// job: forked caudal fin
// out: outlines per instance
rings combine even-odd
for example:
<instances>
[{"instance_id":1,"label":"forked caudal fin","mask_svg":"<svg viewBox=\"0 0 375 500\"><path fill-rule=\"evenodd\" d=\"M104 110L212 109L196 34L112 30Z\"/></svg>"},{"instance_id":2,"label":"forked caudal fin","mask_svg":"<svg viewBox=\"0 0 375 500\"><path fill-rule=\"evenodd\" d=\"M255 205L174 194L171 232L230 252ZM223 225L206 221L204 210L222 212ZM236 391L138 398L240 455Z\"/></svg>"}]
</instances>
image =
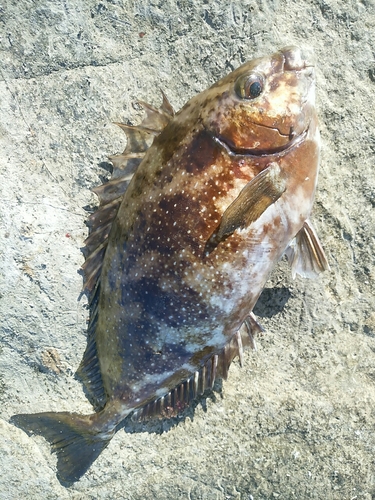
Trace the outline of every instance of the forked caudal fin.
<instances>
[{"instance_id":1,"label":"forked caudal fin","mask_svg":"<svg viewBox=\"0 0 375 500\"><path fill-rule=\"evenodd\" d=\"M115 428L110 432L98 432L98 428L94 423L98 414L88 416L84 416L67 412L56 413L52 412L47 413L29 414L23 414L15 415L11 418L11 422L25 431L41 435L50 442L53 451L57 456L57 476L60 482L64 485L68 485L78 480L87 470L109 443L114 434Z\"/></svg>"},{"instance_id":2,"label":"forked caudal fin","mask_svg":"<svg viewBox=\"0 0 375 500\"><path fill-rule=\"evenodd\" d=\"M11 423L27 432L43 436L51 445L52 449L57 455L57 477L64 486L68 486L81 478L109 443L116 431L116 427L126 415L118 411L109 403L100 411L91 415L82 415L66 412L57 413L53 412L30 414L19 414L11 417ZM256 350L254 337L264 330L257 321L253 313L249 313L242 325L219 353L213 355L201 368L164 396L148 403L142 407L134 411L133 420L145 420L153 417L162 418L175 416L182 412L198 395L203 394L206 389L212 388L217 378L227 378L229 366L234 358L238 355L242 366L243 349L248 346Z\"/></svg>"}]
</instances>

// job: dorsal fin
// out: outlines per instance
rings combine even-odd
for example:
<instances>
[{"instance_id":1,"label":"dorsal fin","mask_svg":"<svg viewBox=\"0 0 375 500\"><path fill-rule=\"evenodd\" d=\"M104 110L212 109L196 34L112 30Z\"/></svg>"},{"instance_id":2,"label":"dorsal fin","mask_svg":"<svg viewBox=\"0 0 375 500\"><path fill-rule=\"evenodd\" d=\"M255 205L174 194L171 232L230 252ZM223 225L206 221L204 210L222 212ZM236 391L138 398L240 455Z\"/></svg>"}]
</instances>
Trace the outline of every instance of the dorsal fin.
<instances>
[{"instance_id":1,"label":"dorsal fin","mask_svg":"<svg viewBox=\"0 0 375 500\"><path fill-rule=\"evenodd\" d=\"M127 143L123 153L108 157L113 165L113 172L109 181L93 189L99 199L99 206L96 212L89 217L88 224L90 228L90 234L85 243L86 260L82 267L85 276L84 288L90 292L94 289L99 278L109 235L113 221L116 216L124 194L133 175L153 140L165 127L174 116L174 111L164 93L162 91L163 101L160 107L156 108L144 102L139 102L147 113L140 125L134 126L121 123L116 124L127 134Z\"/></svg>"},{"instance_id":2,"label":"dorsal fin","mask_svg":"<svg viewBox=\"0 0 375 500\"><path fill-rule=\"evenodd\" d=\"M198 396L203 394L206 390L212 388L216 379L221 378L227 378L229 368L231 363L236 356L239 356L241 367L243 358L243 348L248 346L256 350L254 336L263 331L263 329L258 323L253 313L250 313L240 328L219 353L213 354L200 370L196 372L163 397L157 399L147 404L133 413L132 419L136 421L146 420L150 418L168 418L176 416L189 406L192 401Z\"/></svg>"},{"instance_id":3,"label":"dorsal fin","mask_svg":"<svg viewBox=\"0 0 375 500\"><path fill-rule=\"evenodd\" d=\"M93 189L99 199L99 207L89 218L90 234L86 240L84 249L86 260L82 267L84 274L84 289L90 292L90 319L88 330L87 346L81 363L77 371L77 375L83 382L89 399L97 410L102 409L105 405L107 398L103 387L99 363L97 355L95 331L98 317L98 305L100 290L100 275L112 224L116 216L124 194L134 173L152 142L154 137L160 133L174 115L174 111L163 92L163 103L158 109L142 102L142 105L146 111L146 116L140 125L134 126L123 124L118 124L127 136L127 144L123 153L109 157L113 165L111 180Z\"/></svg>"},{"instance_id":4,"label":"dorsal fin","mask_svg":"<svg viewBox=\"0 0 375 500\"><path fill-rule=\"evenodd\" d=\"M97 412L103 409L107 401L107 396L104 389L101 374L97 353L95 332L98 314L98 305L100 290L100 285L99 282L91 295L90 308L90 319L87 332L87 344L85 352L76 374L77 378L84 384L86 394L89 400Z\"/></svg>"}]
</instances>

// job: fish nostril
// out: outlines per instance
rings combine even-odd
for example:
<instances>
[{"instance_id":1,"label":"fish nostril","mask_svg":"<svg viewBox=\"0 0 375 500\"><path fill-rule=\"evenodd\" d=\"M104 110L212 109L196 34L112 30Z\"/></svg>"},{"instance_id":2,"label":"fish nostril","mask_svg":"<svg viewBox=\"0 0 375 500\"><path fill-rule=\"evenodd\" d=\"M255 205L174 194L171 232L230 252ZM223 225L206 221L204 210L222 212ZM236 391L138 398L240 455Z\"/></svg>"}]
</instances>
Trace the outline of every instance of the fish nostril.
<instances>
[{"instance_id":1,"label":"fish nostril","mask_svg":"<svg viewBox=\"0 0 375 500\"><path fill-rule=\"evenodd\" d=\"M284 57L284 71L295 71L301 70L307 67L313 66L311 54L306 52L305 50L303 51L299 48L294 46L290 46L280 50Z\"/></svg>"}]
</instances>

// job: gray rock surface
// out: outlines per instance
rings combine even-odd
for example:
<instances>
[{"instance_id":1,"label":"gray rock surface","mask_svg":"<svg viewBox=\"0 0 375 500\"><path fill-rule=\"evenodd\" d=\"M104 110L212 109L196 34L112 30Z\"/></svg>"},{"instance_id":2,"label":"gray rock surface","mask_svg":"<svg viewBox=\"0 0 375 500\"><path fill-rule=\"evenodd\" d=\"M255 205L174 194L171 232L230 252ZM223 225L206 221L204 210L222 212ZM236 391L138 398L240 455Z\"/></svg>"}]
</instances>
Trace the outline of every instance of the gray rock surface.
<instances>
[{"instance_id":1,"label":"gray rock surface","mask_svg":"<svg viewBox=\"0 0 375 500\"><path fill-rule=\"evenodd\" d=\"M186 0L7 0L0 2L0 119L1 211L0 234L1 267L0 382L0 499L259 499L375 499L375 208L374 154L375 150L375 6L373 0L228 1ZM90 188L101 183L107 155L122 151L126 138L111 122L140 120L139 98L158 105L162 87L176 109L194 95L246 60L290 44L312 46L317 58L317 100L323 140L323 156L314 219L333 269L316 281L292 280L285 262L278 266L255 311L267 332L258 341L258 352L247 352L243 369L235 361L221 391L165 433L120 431L81 481L67 489L56 480L55 458L44 438L28 436L7 422L13 413L62 410L86 413L91 409L74 374L84 350L87 313L85 298L79 299L82 280L77 271L84 260L80 251L87 233L84 207L97 202Z\"/></svg>"}]
</instances>

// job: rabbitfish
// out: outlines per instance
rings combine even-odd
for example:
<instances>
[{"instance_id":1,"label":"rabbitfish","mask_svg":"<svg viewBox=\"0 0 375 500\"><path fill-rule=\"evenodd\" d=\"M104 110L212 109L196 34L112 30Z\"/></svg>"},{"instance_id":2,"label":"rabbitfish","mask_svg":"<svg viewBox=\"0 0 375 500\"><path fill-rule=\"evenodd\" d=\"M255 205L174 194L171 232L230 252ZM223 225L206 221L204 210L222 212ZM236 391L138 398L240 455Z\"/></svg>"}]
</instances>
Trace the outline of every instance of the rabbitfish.
<instances>
[{"instance_id":1,"label":"rabbitfish","mask_svg":"<svg viewBox=\"0 0 375 500\"><path fill-rule=\"evenodd\" d=\"M324 252L309 220L317 181L320 145L314 99L314 68L301 49L288 47L272 55L249 61L192 99L176 115L164 94L162 104L158 109L141 102L148 115L139 126L119 124L129 137L125 151L111 158L114 168L111 180L94 190L99 196L101 206L91 217L91 233L86 243L85 286L91 293L91 313L87 348L78 371L96 411L88 416L65 412L14 415L13 422L21 428L44 436L57 454L58 478L65 484L79 479L110 441L121 421L132 412L137 419L152 416L168 417L181 411L199 394L212 387L216 378L227 376L228 367L235 356L242 358L243 346L254 346L254 336L261 328L252 312L265 283L276 263L286 253L294 275L313 276L328 268Z\"/></svg>"}]
</instances>

